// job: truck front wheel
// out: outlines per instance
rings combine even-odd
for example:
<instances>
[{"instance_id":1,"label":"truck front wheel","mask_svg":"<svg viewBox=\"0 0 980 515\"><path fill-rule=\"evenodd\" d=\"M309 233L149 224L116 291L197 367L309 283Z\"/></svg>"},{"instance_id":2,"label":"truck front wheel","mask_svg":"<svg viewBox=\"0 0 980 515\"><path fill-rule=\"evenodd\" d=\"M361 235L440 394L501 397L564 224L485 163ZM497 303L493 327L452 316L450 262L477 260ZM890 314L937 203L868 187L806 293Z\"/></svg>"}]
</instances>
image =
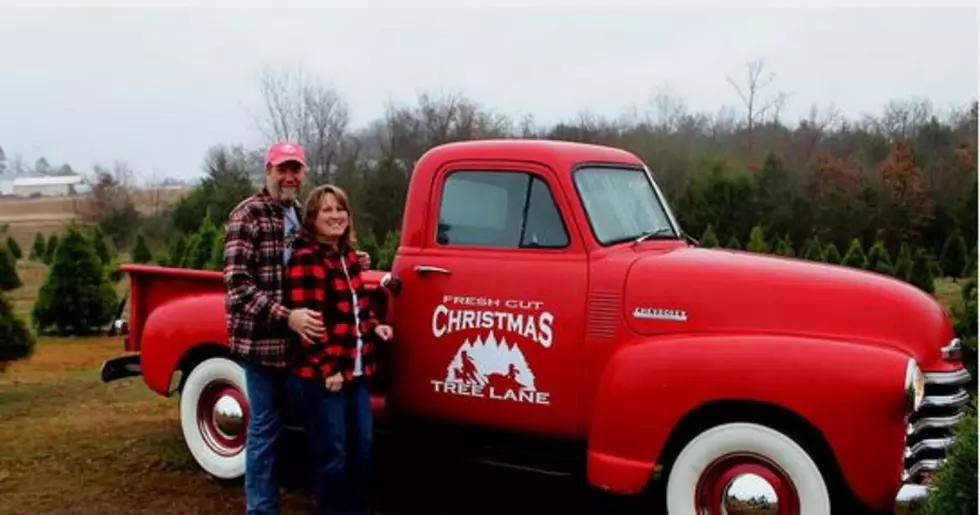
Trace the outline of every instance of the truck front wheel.
<instances>
[{"instance_id":1,"label":"truck front wheel","mask_svg":"<svg viewBox=\"0 0 980 515\"><path fill-rule=\"evenodd\" d=\"M831 513L831 501L826 481L815 462L802 447L789 437L771 428L751 423L729 423L713 427L699 434L687 443L678 455L670 469L666 487L667 513L693 513L700 514L749 513L753 509L763 513L803 515L827 515Z\"/></svg>"},{"instance_id":2,"label":"truck front wheel","mask_svg":"<svg viewBox=\"0 0 980 515\"><path fill-rule=\"evenodd\" d=\"M220 479L236 479L244 475L245 461L245 441L248 418L248 406L244 373L240 365L226 357L212 357L203 361L193 368L184 383L181 393L179 410L183 435L189 450L197 462L206 472Z\"/></svg>"}]
</instances>

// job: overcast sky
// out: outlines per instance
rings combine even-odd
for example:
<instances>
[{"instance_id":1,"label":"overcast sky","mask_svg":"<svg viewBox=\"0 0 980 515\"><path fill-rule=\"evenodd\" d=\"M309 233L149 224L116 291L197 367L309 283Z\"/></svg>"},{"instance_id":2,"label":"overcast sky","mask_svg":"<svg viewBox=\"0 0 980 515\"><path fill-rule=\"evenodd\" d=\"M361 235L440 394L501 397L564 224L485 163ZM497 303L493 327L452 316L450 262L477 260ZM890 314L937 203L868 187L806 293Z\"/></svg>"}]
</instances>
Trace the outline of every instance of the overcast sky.
<instances>
[{"instance_id":1,"label":"overcast sky","mask_svg":"<svg viewBox=\"0 0 980 515\"><path fill-rule=\"evenodd\" d=\"M206 149L217 143L263 144L248 110L258 107L258 75L263 65L300 66L333 83L348 102L355 126L381 115L386 100L411 101L420 89L457 91L507 114L533 113L539 124L573 117L583 108L615 116L632 104L644 105L659 86L667 86L683 98L689 109L711 111L740 102L725 76L744 77L744 62L761 57L778 76L769 88L793 93L784 111L794 121L814 104L834 103L850 116L879 111L888 100L927 97L939 108L966 104L978 97L978 18L976 9L961 9L677 10L562 11L552 10L357 11L134 9L20 9L0 9L0 145L10 159L19 154L29 165L43 155L54 167L66 162L86 174L94 164L123 160L141 172L183 178L199 176Z\"/></svg>"}]
</instances>

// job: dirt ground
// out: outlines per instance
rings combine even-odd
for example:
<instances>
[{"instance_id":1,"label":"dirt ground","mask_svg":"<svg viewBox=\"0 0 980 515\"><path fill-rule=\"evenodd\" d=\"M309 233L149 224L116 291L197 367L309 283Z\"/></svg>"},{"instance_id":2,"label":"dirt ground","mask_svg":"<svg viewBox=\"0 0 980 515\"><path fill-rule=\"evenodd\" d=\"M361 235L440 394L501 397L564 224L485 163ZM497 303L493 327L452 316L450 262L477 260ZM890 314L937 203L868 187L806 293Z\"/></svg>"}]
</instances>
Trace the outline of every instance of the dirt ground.
<instances>
[{"instance_id":1,"label":"dirt ground","mask_svg":"<svg viewBox=\"0 0 980 515\"><path fill-rule=\"evenodd\" d=\"M103 385L97 376L100 360L120 354L120 342L112 338L43 341L32 359L11 365L0 377L0 514L92 513L135 514L240 513L245 503L240 482L224 483L211 479L195 465L181 438L176 399L164 399L150 392L138 377ZM596 501L573 480L538 476L516 471L457 463L440 466L444 473L422 476L418 464L380 456L378 466L377 500L384 515L498 513L538 513L562 506L576 514L583 503ZM315 505L302 473L287 474L284 482L283 513L311 513ZM284 454L301 462L295 448Z\"/></svg>"}]
</instances>

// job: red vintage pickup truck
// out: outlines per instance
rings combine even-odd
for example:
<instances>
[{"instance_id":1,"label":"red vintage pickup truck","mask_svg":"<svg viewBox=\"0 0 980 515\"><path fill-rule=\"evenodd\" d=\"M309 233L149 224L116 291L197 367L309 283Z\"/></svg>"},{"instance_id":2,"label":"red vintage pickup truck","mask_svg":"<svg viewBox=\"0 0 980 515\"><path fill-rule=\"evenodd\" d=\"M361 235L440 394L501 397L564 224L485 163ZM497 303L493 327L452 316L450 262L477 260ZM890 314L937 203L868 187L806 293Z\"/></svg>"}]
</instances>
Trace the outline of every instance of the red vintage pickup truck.
<instances>
[{"instance_id":1,"label":"red vintage pickup truck","mask_svg":"<svg viewBox=\"0 0 980 515\"><path fill-rule=\"evenodd\" d=\"M452 143L429 150L411 174L398 250L391 270L368 273L379 308L397 335L382 351L383 390L375 400L379 430L412 435L411 445L548 471L581 472L593 487L618 494L650 493L656 508L673 514L720 513L733 504L807 515L891 509L927 495L930 476L940 465L967 396L959 341L941 304L917 288L881 275L832 265L730 250L702 248L683 232L647 167L636 155L618 149L568 142L507 140ZM216 272L126 265L131 284L128 316L116 322L129 354L103 363L104 382L140 374L148 387L164 397L180 391L180 416L188 448L204 470L224 479L243 475L243 440L249 412L241 367L227 357L222 274Z\"/></svg>"}]
</instances>

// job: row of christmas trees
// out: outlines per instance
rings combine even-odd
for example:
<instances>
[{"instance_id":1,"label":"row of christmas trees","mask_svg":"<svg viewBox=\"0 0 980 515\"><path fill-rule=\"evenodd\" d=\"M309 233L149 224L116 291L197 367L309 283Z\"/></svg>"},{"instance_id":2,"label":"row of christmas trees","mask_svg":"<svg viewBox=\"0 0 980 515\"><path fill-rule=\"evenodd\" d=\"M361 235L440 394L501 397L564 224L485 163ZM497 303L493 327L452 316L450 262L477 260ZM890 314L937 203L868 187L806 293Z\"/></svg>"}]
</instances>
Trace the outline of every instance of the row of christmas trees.
<instances>
[{"instance_id":1,"label":"row of christmas trees","mask_svg":"<svg viewBox=\"0 0 980 515\"><path fill-rule=\"evenodd\" d=\"M121 278L116 248L111 241L98 226L82 227L71 222L63 231L48 238L38 233L28 259L46 264L48 268L30 313L30 319L35 331L30 330L25 320L14 312L8 293L24 285L15 265L22 256L22 251L16 241L8 236L0 246L0 370L9 362L25 358L33 352L38 334L85 335L98 333L114 316L117 300L115 285Z\"/></svg>"},{"instance_id":2,"label":"row of christmas trees","mask_svg":"<svg viewBox=\"0 0 980 515\"><path fill-rule=\"evenodd\" d=\"M957 278L971 275L975 269L977 260L977 247L969 254L964 239L958 232L952 233L943 248L942 254L939 259L920 246L913 252L908 244L904 242L900 245L897 257L893 262L884 242L883 234L880 230L870 249L866 253L859 238L852 239L843 257L833 242L822 244L816 235L804 241L801 253L797 255L789 238L777 236L768 241L762 227L757 225L751 230L748 244L743 248L735 236L731 237L724 248L771 254L842 265L886 274L910 283L930 293L934 292L935 277L942 276ZM708 225L700 240L701 246L718 248L720 244L712 226Z\"/></svg>"}]
</instances>

